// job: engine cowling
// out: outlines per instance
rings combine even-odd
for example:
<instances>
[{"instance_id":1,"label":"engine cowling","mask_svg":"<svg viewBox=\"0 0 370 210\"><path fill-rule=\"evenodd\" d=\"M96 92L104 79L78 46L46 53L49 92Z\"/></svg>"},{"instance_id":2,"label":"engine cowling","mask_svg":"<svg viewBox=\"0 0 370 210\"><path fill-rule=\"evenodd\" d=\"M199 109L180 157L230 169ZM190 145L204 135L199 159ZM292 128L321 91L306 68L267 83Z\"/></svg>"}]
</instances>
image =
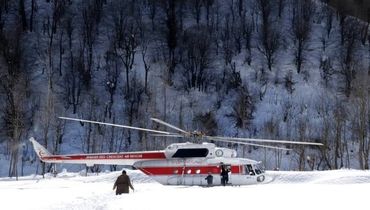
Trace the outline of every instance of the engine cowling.
<instances>
[{"instance_id":1,"label":"engine cowling","mask_svg":"<svg viewBox=\"0 0 370 210\"><path fill-rule=\"evenodd\" d=\"M233 158L237 156L237 154L235 150L226 148L218 147L214 146L216 145L212 143L207 143L197 144L186 142L188 143L178 143L169 145L165 150L165 154L166 158L193 158L197 157L202 158L213 158L218 157L229 158Z\"/></svg>"}]
</instances>

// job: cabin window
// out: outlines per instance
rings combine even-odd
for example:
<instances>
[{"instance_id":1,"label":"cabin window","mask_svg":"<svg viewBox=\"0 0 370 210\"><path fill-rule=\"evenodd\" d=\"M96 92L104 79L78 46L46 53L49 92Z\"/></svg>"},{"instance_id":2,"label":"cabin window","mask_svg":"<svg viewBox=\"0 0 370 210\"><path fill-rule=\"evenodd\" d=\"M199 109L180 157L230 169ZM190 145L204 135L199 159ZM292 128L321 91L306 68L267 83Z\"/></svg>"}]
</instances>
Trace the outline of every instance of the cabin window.
<instances>
[{"instance_id":1,"label":"cabin window","mask_svg":"<svg viewBox=\"0 0 370 210\"><path fill-rule=\"evenodd\" d=\"M174 155L171 157L176 158L184 158L201 157L205 157L207 156L209 151L208 150L207 148L194 148L190 149L178 149Z\"/></svg>"},{"instance_id":2,"label":"cabin window","mask_svg":"<svg viewBox=\"0 0 370 210\"><path fill-rule=\"evenodd\" d=\"M196 174L200 174L201 170L200 172L200 169L197 169L196 172Z\"/></svg>"},{"instance_id":3,"label":"cabin window","mask_svg":"<svg viewBox=\"0 0 370 210\"><path fill-rule=\"evenodd\" d=\"M188 171L187 169L187 174L191 174L191 169L189 169Z\"/></svg>"},{"instance_id":4,"label":"cabin window","mask_svg":"<svg viewBox=\"0 0 370 210\"><path fill-rule=\"evenodd\" d=\"M178 174L178 170L174 170L173 172L174 174Z\"/></svg>"}]
</instances>

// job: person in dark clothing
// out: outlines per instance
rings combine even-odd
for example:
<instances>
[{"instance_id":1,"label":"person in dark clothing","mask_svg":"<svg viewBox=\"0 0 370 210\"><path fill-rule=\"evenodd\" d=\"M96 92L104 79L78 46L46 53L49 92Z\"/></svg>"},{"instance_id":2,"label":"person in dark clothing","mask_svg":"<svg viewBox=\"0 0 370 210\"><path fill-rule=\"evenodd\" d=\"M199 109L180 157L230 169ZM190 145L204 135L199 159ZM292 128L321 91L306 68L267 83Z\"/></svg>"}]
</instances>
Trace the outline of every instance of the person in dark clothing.
<instances>
[{"instance_id":1,"label":"person in dark clothing","mask_svg":"<svg viewBox=\"0 0 370 210\"><path fill-rule=\"evenodd\" d=\"M210 186L212 186L213 182L213 175L212 177L211 172L209 172L207 177L204 179L207 180L207 184L208 188Z\"/></svg>"},{"instance_id":2,"label":"person in dark clothing","mask_svg":"<svg viewBox=\"0 0 370 210\"><path fill-rule=\"evenodd\" d=\"M228 182L229 178L228 177L228 173L229 171L224 164L223 166L222 164L221 169L221 175L220 173L221 177L221 185L225 186Z\"/></svg>"},{"instance_id":3,"label":"person in dark clothing","mask_svg":"<svg viewBox=\"0 0 370 210\"><path fill-rule=\"evenodd\" d=\"M226 186L227 185L229 181L229 175L230 169L228 166L226 169L225 182Z\"/></svg>"},{"instance_id":4,"label":"person in dark clothing","mask_svg":"<svg viewBox=\"0 0 370 210\"><path fill-rule=\"evenodd\" d=\"M129 186L133 191L134 189L131 183L129 176L127 175L125 170L123 170L122 173L117 179L114 184L113 189L114 191L116 188L116 195L121 195L123 193L129 193Z\"/></svg>"}]
</instances>

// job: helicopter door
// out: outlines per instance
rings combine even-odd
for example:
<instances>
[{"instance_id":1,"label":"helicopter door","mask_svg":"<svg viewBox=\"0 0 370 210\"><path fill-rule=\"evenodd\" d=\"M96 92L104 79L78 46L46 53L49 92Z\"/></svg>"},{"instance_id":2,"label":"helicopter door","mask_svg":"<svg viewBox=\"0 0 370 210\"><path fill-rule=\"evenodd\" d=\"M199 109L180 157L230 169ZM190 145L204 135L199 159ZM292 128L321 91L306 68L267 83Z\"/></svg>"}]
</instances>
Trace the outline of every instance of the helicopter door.
<instances>
[{"instance_id":1,"label":"helicopter door","mask_svg":"<svg viewBox=\"0 0 370 210\"><path fill-rule=\"evenodd\" d=\"M232 182L232 178L231 173L232 175L231 165L226 165L226 166L228 173L228 184L231 184Z\"/></svg>"},{"instance_id":2,"label":"helicopter door","mask_svg":"<svg viewBox=\"0 0 370 210\"><path fill-rule=\"evenodd\" d=\"M246 174L248 174L252 176L256 175L255 174L255 173L251 164L247 164L245 167Z\"/></svg>"}]
</instances>

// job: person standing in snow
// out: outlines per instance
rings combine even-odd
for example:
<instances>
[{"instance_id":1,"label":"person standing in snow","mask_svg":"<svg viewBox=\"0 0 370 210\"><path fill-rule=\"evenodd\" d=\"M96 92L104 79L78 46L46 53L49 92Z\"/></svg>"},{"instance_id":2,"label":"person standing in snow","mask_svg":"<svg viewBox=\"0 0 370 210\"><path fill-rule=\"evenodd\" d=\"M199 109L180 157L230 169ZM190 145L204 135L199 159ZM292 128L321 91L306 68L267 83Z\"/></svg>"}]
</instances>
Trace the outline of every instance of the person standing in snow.
<instances>
[{"instance_id":1,"label":"person standing in snow","mask_svg":"<svg viewBox=\"0 0 370 210\"><path fill-rule=\"evenodd\" d=\"M221 179L221 185L226 186L224 185L228 184L229 176L228 178L229 169L227 169L225 165L221 165L221 175L220 173Z\"/></svg>"},{"instance_id":2,"label":"person standing in snow","mask_svg":"<svg viewBox=\"0 0 370 210\"><path fill-rule=\"evenodd\" d=\"M114 191L116 188L116 195L121 195L123 193L129 193L129 186L133 191L134 189L131 183L129 176L127 175L125 170L123 170L122 173L117 179L114 184L113 189Z\"/></svg>"},{"instance_id":3,"label":"person standing in snow","mask_svg":"<svg viewBox=\"0 0 370 210\"><path fill-rule=\"evenodd\" d=\"M212 177L211 172L208 172L208 176L204 179L207 180L207 185L208 187L212 186L213 182L213 175Z\"/></svg>"}]
</instances>

